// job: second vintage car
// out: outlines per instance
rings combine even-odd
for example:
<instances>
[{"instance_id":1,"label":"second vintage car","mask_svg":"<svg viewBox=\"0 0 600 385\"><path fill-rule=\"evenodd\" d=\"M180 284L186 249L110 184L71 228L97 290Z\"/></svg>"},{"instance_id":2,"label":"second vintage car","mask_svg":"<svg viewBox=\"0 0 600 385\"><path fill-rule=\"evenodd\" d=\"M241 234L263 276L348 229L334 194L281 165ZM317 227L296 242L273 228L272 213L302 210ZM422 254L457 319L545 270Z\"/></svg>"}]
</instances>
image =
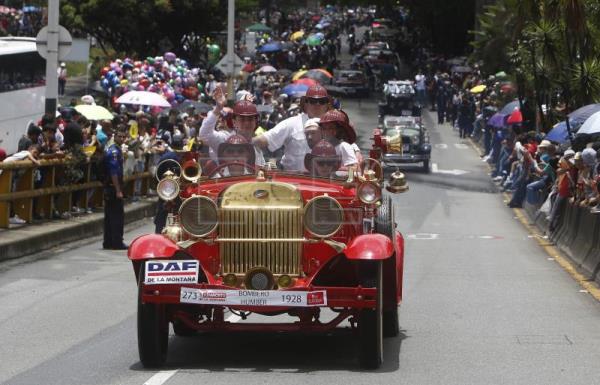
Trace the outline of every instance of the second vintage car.
<instances>
[{"instance_id":1,"label":"second vintage car","mask_svg":"<svg viewBox=\"0 0 600 385\"><path fill-rule=\"evenodd\" d=\"M370 152L371 157L377 159L385 166L394 166L405 163L422 163L424 172L429 172L430 168L431 150L431 146L428 132L424 126L420 117L386 115L383 119L383 124L374 130L373 139L373 146Z\"/></svg>"}]
</instances>

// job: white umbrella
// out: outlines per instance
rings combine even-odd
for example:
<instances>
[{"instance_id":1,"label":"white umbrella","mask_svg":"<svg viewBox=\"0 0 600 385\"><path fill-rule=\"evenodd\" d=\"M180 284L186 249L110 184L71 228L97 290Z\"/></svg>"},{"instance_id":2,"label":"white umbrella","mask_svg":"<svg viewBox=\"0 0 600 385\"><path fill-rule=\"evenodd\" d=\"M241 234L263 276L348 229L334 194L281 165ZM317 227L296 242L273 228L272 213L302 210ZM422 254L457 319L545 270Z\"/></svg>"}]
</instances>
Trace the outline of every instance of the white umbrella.
<instances>
[{"instance_id":1,"label":"white umbrella","mask_svg":"<svg viewBox=\"0 0 600 385\"><path fill-rule=\"evenodd\" d=\"M598 111L590 116L583 124L577 132L577 134L590 134L599 133L600 131L600 111Z\"/></svg>"},{"instance_id":2,"label":"white umbrella","mask_svg":"<svg viewBox=\"0 0 600 385\"><path fill-rule=\"evenodd\" d=\"M272 66L268 65L266 65L262 67L256 72L268 73L277 72L277 69Z\"/></svg>"},{"instance_id":3,"label":"white umbrella","mask_svg":"<svg viewBox=\"0 0 600 385\"><path fill-rule=\"evenodd\" d=\"M153 92L145 91L129 91L119 97L116 101L116 103L123 104L129 104L149 106L167 107L171 107L170 103L161 95Z\"/></svg>"}]
</instances>

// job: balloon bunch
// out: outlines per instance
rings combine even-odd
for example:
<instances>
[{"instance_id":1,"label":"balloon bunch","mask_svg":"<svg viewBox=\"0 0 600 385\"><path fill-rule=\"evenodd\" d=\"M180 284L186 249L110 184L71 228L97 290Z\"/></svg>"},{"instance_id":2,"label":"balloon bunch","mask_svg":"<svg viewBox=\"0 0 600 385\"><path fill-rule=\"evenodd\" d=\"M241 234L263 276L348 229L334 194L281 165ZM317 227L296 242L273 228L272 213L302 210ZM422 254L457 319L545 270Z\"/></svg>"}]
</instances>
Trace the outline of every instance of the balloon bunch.
<instances>
[{"instance_id":1,"label":"balloon bunch","mask_svg":"<svg viewBox=\"0 0 600 385\"><path fill-rule=\"evenodd\" d=\"M118 96L131 90L155 92L163 95L174 107L188 99L195 101L205 96L203 92L203 84L201 84L201 74L199 68L189 68L188 63L183 59L177 58L173 52L166 52L163 56L149 57L142 61L135 61L130 58L117 59L101 69L100 74L100 85L109 95Z\"/></svg>"}]
</instances>

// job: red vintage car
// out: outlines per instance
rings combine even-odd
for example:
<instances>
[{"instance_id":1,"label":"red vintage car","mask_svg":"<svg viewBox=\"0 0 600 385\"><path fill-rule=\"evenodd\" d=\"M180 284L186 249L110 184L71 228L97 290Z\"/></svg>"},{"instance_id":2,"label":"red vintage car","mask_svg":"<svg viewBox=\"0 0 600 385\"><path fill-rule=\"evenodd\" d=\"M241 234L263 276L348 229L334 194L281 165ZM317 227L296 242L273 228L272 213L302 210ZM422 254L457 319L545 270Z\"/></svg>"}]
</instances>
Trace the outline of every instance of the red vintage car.
<instances>
[{"instance_id":1,"label":"red vintage car","mask_svg":"<svg viewBox=\"0 0 600 385\"><path fill-rule=\"evenodd\" d=\"M180 200L179 208L170 215L168 224L162 234L143 235L133 241L128 252L138 283L138 343L140 360L145 367L161 366L167 358L169 323L173 323L175 335L183 336L202 331L297 331L327 332L347 319L358 336L361 367L378 368L383 360L383 336L395 336L399 333L398 308L402 295L404 244L403 237L395 228L393 209L389 195L383 195L383 172L378 162L368 158L362 165L360 174L351 169L343 179L319 178L267 169L249 172L241 176L210 178L202 177L198 164L193 160L185 162L180 173L166 172L156 190L164 201ZM265 315L287 314L297 319L289 323L270 323L228 322L224 316L226 309L245 318L250 312ZM393 194L408 190L403 174L394 173L385 188ZM328 322L319 320L323 308L332 310L336 315Z\"/></svg>"}]
</instances>

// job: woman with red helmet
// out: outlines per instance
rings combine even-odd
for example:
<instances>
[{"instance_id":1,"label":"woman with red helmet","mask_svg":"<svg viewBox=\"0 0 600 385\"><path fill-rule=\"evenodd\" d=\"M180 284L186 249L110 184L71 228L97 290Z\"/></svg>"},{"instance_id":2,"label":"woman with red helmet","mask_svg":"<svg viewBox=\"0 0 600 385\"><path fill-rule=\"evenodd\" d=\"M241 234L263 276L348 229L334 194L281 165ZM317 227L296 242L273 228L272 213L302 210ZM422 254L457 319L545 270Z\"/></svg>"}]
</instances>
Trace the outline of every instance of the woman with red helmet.
<instances>
[{"instance_id":1,"label":"woman with red helmet","mask_svg":"<svg viewBox=\"0 0 600 385\"><path fill-rule=\"evenodd\" d=\"M256 104L244 99L235 103L232 111L234 131L219 131L215 130L217 119L221 114L227 101L225 93L220 85L215 90L213 94L216 104L213 110L209 112L207 116L203 121L199 133L202 140L209 145L213 155L211 157L213 160L218 161L217 157L219 146L227 140L232 135L237 134L243 137L250 143L255 130L258 125L258 114ZM262 151L255 147L255 161L256 165L261 166L265 164Z\"/></svg>"},{"instance_id":2,"label":"woman with red helmet","mask_svg":"<svg viewBox=\"0 0 600 385\"><path fill-rule=\"evenodd\" d=\"M304 162L306 168L312 176L319 177L332 177L340 167L341 163L341 158L337 153L333 145L325 140L321 140L313 147L310 153L306 154Z\"/></svg>"},{"instance_id":3,"label":"woman with red helmet","mask_svg":"<svg viewBox=\"0 0 600 385\"><path fill-rule=\"evenodd\" d=\"M305 172L304 161L305 155L311 151L307 143L304 131L304 125L308 119L320 117L331 108L331 101L326 89L320 85L313 85L307 90L306 95L302 97L301 104L302 113L284 120L279 123L266 133L253 139L253 144L263 149L267 148L273 152L277 151L279 148L284 147L284 154L281 160L281 164L286 171Z\"/></svg>"},{"instance_id":4,"label":"woman with red helmet","mask_svg":"<svg viewBox=\"0 0 600 385\"><path fill-rule=\"evenodd\" d=\"M219 166L211 173L213 178L244 175L251 174L255 165L255 149L245 137L236 134L231 136L224 142L220 144L218 150Z\"/></svg>"},{"instance_id":5,"label":"woman with red helmet","mask_svg":"<svg viewBox=\"0 0 600 385\"><path fill-rule=\"evenodd\" d=\"M352 145L356 140L356 134L353 128L350 124L347 115L343 112L339 110L330 110L323 115L320 119L319 125L321 129L322 137L334 146L337 153L342 158L342 167L345 168L358 165L358 160L356 156L355 150Z\"/></svg>"}]
</instances>

